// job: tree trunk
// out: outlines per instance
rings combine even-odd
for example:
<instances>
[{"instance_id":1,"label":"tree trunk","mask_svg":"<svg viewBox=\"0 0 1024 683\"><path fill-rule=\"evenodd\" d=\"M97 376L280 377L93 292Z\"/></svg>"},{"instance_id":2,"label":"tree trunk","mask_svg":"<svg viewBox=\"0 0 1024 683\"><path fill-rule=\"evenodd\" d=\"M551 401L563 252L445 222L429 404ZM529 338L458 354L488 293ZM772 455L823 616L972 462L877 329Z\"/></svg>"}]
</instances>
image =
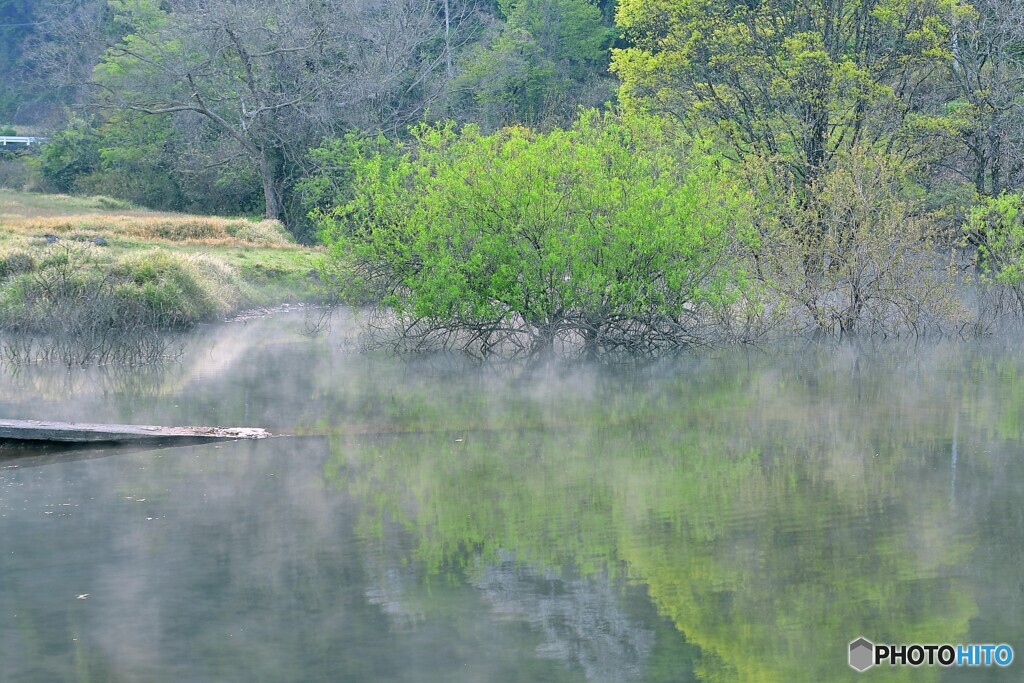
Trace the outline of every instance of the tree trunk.
<instances>
[{"instance_id":1,"label":"tree trunk","mask_svg":"<svg viewBox=\"0 0 1024 683\"><path fill-rule=\"evenodd\" d=\"M1001 170L1002 156L1000 132L995 121L989 130L989 151L990 167L989 172L991 196L998 196L1002 191L1002 183Z\"/></svg>"},{"instance_id":2,"label":"tree trunk","mask_svg":"<svg viewBox=\"0 0 1024 683\"><path fill-rule=\"evenodd\" d=\"M809 189L824 169L829 121L829 114L826 107L824 95L813 103L808 111L808 118L812 123L811 128L806 137L804 146L805 166L804 182Z\"/></svg>"},{"instance_id":3,"label":"tree trunk","mask_svg":"<svg viewBox=\"0 0 1024 683\"><path fill-rule=\"evenodd\" d=\"M450 38L450 15L449 0L444 0L443 6L444 10L445 36L445 43L444 47L446 64L446 76L451 81L455 76L452 61Z\"/></svg>"},{"instance_id":4,"label":"tree trunk","mask_svg":"<svg viewBox=\"0 0 1024 683\"><path fill-rule=\"evenodd\" d=\"M283 201L280 181L277 176L277 166L266 151L260 157L260 171L263 187L265 202L265 217L268 219L283 220Z\"/></svg>"},{"instance_id":5,"label":"tree trunk","mask_svg":"<svg viewBox=\"0 0 1024 683\"><path fill-rule=\"evenodd\" d=\"M542 321L533 322L534 330L534 335L530 352L531 356L547 356L553 353L555 337L559 326L546 319Z\"/></svg>"},{"instance_id":6,"label":"tree trunk","mask_svg":"<svg viewBox=\"0 0 1024 683\"><path fill-rule=\"evenodd\" d=\"M980 132L972 132L969 136L972 142L970 146L973 150L974 179L976 190L982 196L987 195L986 180L987 160L984 145L984 141Z\"/></svg>"}]
</instances>

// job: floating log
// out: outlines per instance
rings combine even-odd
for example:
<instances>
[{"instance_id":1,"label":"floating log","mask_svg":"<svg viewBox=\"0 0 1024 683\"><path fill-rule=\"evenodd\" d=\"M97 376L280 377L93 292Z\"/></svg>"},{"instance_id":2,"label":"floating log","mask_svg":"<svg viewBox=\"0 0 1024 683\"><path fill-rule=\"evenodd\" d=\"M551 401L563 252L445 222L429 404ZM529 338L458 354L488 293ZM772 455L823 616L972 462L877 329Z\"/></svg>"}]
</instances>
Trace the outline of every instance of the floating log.
<instances>
[{"instance_id":1,"label":"floating log","mask_svg":"<svg viewBox=\"0 0 1024 683\"><path fill-rule=\"evenodd\" d=\"M170 427L143 425L72 423L29 420L0 420L0 441L80 443L197 443L212 441L247 439L259 439L271 436L266 430L257 428L185 427Z\"/></svg>"}]
</instances>

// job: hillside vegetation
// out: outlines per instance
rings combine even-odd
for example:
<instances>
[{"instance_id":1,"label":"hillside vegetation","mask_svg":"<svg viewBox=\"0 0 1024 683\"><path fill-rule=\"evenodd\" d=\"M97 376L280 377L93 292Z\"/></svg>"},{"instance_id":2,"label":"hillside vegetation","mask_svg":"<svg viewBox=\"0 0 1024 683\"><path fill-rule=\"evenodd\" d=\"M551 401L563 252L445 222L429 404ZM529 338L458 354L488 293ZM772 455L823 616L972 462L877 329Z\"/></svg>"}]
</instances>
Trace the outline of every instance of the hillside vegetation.
<instances>
[{"instance_id":1,"label":"hillside vegetation","mask_svg":"<svg viewBox=\"0 0 1024 683\"><path fill-rule=\"evenodd\" d=\"M634 0L452 0L424 5L416 0L252 0L80 0L18 0L8 21L29 24L4 54L32 87L9 92L0 104L0 122L24 126L53 118L47 144L0 159L0 185L98 197L85 208L51 212L54 199L42 199L28 217L7 218L20 241L51 233L65 244L111 233L116 249L166 244L219 259L251 280L238 255L259 253L258 264L294 253L279 225L301 242L326 241L333 294L375 307L375 337L397 348L467 348L482 353L532 353L556 347L618 353L765 340L770 335L897 337L986 333L1024 316L1024 0L852 0L845 2ZM117 201L163 210L264 217L261 222L138 214ZM113 212L97 230L89 216Z\"/></svg>"}]
</instances>

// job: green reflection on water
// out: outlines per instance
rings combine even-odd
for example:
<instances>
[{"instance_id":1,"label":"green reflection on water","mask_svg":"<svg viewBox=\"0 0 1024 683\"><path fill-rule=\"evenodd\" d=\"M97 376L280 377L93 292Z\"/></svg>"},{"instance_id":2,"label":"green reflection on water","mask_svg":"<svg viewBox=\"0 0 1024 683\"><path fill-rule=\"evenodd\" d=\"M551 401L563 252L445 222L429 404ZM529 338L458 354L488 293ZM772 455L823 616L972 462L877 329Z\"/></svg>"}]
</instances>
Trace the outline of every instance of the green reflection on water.
<instances>
[{"instance_id":1,"label":"green reflection on water","mask_svg":"<svg viewBox=\"0 0 1024 683\"><path fill-rule=\"evenodd\" d=\"M861 635L878 642L1009 642L1024 657L1024 534L1022 440L1024 359L1017 350L966 346L876 353L806 349L767 355L736 352L633 368L477 366L450 359L397 360L341 351L335 343L254 324L216 329L176 366L137 371L25 369L0 375L0 408L28 417L155 423L255 424L288 433L324 435L178 452L119 455L0 477L0 551L14 551L0 566L0 652L21 680L171 680L186 651L193 680L489 680L804 681L863 680L846 666L846 643ZM65 587L97 584L107 573L138 580L148 592L75 600ZM894 670L886 678L1009 680L1011 671ZM54 523L39 507L72 496L83 503L76 517ZM131 656L147 645L135 633L153 634L155 644L138 663ZM244 640L225 637L239 624L259 626ZM128 496L147 499L146 517L129 511Z\"/></svg>"},{"instance_id":2,"label":"green reflection on water","mask_svg":"<svg viewBox=\"0 0 1024 683\"><path fill-rule=\"evenodd\" d=\"M993 433L1019 439L1019 425L1006 425L1008 414L1020 416L1020 396L992 415L946 378L941 359L926 378L890 360L862 370L860 361L829 356L802 367L757 359L753 366L711 361L688 367L667 366L633 375L618 373L564 377L535 392L523 386L539 380L529 377L449 391L434 379L407 378L403 390L369 409L378 415L385 404L390 434L352 434L352 422L335 429L325 476L362 502L361 533L368 537L386 535L389 522L396 522L416 539L413 558L430 573L444 575L492 564L505 552L525 566L624 578L640 586L684 639L700 648L695 675L707 681L818 681L857 676L846 665L846 643L863 634L876 642L970 642L971 621L980 615L975 582L968 569L978 538L953 499L953 423L959 423L960 450L972 452L973 468L989 467L981 444ZM888 672L897 678L938 680L940 668Z\"/></svg>"}]
</instances>

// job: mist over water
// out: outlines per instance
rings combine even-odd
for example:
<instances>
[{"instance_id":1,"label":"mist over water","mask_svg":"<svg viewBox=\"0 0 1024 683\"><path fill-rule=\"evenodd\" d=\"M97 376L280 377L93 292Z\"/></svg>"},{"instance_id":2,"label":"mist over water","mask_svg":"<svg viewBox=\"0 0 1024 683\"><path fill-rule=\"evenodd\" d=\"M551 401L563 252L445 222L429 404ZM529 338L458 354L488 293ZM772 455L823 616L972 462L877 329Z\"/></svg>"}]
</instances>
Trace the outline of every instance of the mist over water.
<instances>
[{"instance_id":1,"label":"mist over water","mask_svg":"<svg viewBox=\"0 0 1024 683\"><path fill-rule=\"evenodd\" d=\"M1024 464L1024 353L996 344L865 350L804 347L767 354L736 350L633 367L482 365L456 358L398 358L356 352L351 320L337 320L330 335L305 337L303 316L282 316L205 328L194 335L179 363L133 369L20 366L0 369L0 416L11 418L264 427L292 438L149 450L49 454L0 451L0 681L858 681L846 662L848 642L862 635L876 642L1009 642L1020 659L1007 670L908 668L886 672L888 678L923 680L1018 680L1024 656Z\"/></svg>"}]
</instances>

